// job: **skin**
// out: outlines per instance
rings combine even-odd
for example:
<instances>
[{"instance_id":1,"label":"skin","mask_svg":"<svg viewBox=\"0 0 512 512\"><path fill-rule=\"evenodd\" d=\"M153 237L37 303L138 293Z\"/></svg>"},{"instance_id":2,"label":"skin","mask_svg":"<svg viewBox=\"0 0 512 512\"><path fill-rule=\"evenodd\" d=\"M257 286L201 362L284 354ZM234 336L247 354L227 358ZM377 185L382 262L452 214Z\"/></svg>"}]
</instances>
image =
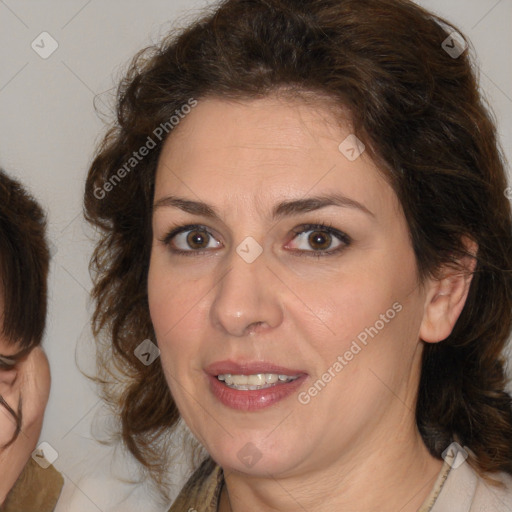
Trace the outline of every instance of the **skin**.
<instances>
[{"instance_id":1,"label":"skin","mask_svg":"<svg viewBox=\"0 0 512 512\"><path fill-rule=\"evenodd\" d=\"M219 511L251 512L311 510L364 512L379 511L415 512L428 495L443 464L429 454L416 427L414 413L423 343L441 341L449 335L464 305L472 276L446 271L439 280L428 280L420 286L406 220L395 194L366 153L350 163L337 147L351 133L349 121L339 123L323 105L271 96L263 99L233 102L212 98L202 100L166 140L156 174L155 203L170 195L208 203L219 211L220 220L185 212L173 206L156 207L153 216L153 242L148 281L150 311L168 384L186 424L226 473ZM298 392L265 409L246 413L225 407L210 393L204 369L210 363L228 359L239 361L268 361L309 374ZM296 398L326 372L366 327L372 326L397 301L403 309L305 406ZM273 221L269 214L276 203L337 191L367 207L372 216L356 208L331 206ZM313 229L298 237L292 230L308 223L330 225L351 237L352 242L336 255L313 257L316 247L307 242ZM204 254L182 255L171 252L172 247L192 251L185 234L165 243L164 239L173 226L202 224L212 235ZM263 247L263 253L250 265L236 253L236 247L249 235ZM248 441L256 446L262 458L249 469L236 456ZM328 251L343 244L334 236L327 241Z\"/></svg>"},{"instance_id":2,"label":"skin","mask_svg":"<svg viewBox=\"0 0 512 512\"><path fill-rule=\"evenodd\" d=\"M21 431L15 441L6 448L3 447L12 439L16 429L15 419L7 412L4 406L0 406L0 473L2 477L0 481L0 506L4 501L7 495L17 480L35 448L41 432L45 407L48 401L50 388L50 373L48 361L42 349L37 346L21 357L11 369L0 369L0 394L13 410L17 412L20 398L22 396L22 422ZM5 356L13 356L21 352L20 347L7 341L5 337L0 335L0 355Z\"/></svg>"}]
</instances>

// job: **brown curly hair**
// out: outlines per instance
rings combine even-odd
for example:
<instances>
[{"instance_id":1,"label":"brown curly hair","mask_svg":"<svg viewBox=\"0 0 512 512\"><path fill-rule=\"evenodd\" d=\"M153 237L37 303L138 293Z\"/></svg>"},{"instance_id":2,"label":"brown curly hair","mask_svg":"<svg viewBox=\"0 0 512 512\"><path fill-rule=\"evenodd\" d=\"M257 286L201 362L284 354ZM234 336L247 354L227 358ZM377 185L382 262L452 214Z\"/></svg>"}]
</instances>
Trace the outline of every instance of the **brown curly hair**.
<instances>
[{"instance_id":1,"label":"brown curly hair","mask_svg":"<svg viewBox=\"0 0 512 512\"><path fill-rule=\"evenodd\" d=\"M435 275L444 264L455 264L465 252L464 237L478 243L477 264L466 304L449 338L438 344L425 344L416 412L417 425L430 452L437 458L454 439L471 449L470 462L481 474L504 471L512 474L512 398L507 394L503 350L512 327L512 234L511 207L505 195L506 176L493 118L478 91L478 81L467 50L455 58L443 45L453 47L456 27L407 0L224 0L189 26L136 54L118 90L117 119L103 139L88 174L85 193L85 216L101 235L92 259L95 308L92 327L98 344L99 377L105 397L120 415L122 438L133 455L156 475L166 462L159 441L177 425L179 417L159 362L147 368L135 357L134 350L145 338L155 339L148 308L147 278L151 244L151 222L155 172L164 137L157 137L159 125L172 134L169 121L192 97L197 101L209 97L240 99L260 98L283 88L293 95L316 94L350 110L354 129L396 192L405 213L421 279ZM155 146L140 160L133 155L150 141Z\"/></svg>"}]
</instances>

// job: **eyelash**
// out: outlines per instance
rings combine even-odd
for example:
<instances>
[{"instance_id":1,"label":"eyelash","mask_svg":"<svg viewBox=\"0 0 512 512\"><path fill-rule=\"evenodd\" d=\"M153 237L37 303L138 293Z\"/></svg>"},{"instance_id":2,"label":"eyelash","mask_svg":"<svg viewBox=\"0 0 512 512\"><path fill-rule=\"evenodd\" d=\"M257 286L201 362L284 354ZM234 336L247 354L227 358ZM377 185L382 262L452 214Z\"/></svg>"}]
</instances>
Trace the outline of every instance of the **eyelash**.
<instances>
[{"instance_id":1,"label":"eyelash","mask_svg":"<svg viewBox=\"0 0 512 512\"><path fill-rule=\"evenodd\" d=\"M15 367L16 366L16 362L15 361L11 362L10 359L8 363L0 359L0 370L9 370Z\"/></svg>"},{"instance_id":2,"label":"eyelash","mask_svg":"<svg viewBox=\"0 0 512 512\"><path fill-rule=\"evenodd\" d=\"M331 256L341 252L351 244L352 240L348 235L334 228L329 224L304 224L291 231L297 236L309 231L317 231L331 235L344 244L332 250L326 251L315 251L293 250L299 256L316 257ZM181 226L174 228L159 241L169 246L172 239L179 234L189 231L197 230L204 231L210 236L214 238L212 234L207 230L205 226L196 224ZM184 250L172 248L170 250L172 253L186 256L201 256L211 250Z\"/></svg>"}]
</instances>

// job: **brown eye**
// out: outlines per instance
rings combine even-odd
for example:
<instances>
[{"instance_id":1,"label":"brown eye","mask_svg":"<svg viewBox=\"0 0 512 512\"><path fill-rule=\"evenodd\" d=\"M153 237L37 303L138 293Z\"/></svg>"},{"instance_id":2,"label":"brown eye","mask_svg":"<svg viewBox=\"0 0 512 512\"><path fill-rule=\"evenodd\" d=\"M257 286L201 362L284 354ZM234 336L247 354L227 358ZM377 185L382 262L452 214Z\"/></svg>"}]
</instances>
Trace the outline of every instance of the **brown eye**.
<instances>
[{"instance_id":1,"label":"brown eye","mask_svg":"<svg viewBox=\"0 0 512 512\"><path fill-rule=\"evenodd\" d=\"M223 246L207 229L200 225L188 225L179 227L170 232L162 241L169 246L170 251L177 254L201 254L205 251Z\"/></svg>"},{"instance_id":2,"label":"brown eye","mask_svg":"<svg viewBox=\"0 0 512 512\"><path fill-rule=\"evenodd\" d=\"M327 250L330 246L332 242L332 236L328 233L320 231L314 231L308 236L308 241L311 247L318 250Z\"/></svg>"},{"instance_id":3,"label":"brown eye","mask_svg":"<svg viewBox=\"0 0 512 512\"><path fill-rule=\"evenodd\" d=\"M210 235L206 231L202 230L194 230L190 231L186 238L187 243L191 249L203 249L207 247L210 239Z\"/></svg>"},{"instance_id":4,"label":"brown eye","mask_svg":"<svg viewBox=\"0 0 512 512\"><path fill-rule=\"evenodd\" d=\"M308 224L297 227L294 231L295 236L292 242L292 248L297 255L324 256L333 255L340 252L350 245L352 240L348 235L332 227L321 224Z\"/></svg>"}]
</instances>

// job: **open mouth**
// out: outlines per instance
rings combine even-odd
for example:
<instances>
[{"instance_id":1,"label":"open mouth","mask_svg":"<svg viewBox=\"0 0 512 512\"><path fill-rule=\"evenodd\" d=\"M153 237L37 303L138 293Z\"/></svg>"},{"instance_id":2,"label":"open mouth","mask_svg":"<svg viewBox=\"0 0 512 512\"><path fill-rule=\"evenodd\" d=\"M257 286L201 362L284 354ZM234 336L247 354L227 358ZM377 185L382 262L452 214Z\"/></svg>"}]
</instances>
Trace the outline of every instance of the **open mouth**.
<instances>
[{"instance_id":1,"label":"open mouth","mask_svg":"<svg viewBox=\"0 0 512 512\"><path fill-rule=\"evenodd\" d=\"M216 376L218 380L222 382L229 388L242 391L251 391L269 388L272 387L291 382L299 378L299 375L294 376L272 373L257 373L259 374L244 375L224 374L220 374Z\"/></svg>"},{"instance_id":2,"label":"open mouth","mask_svg":"<svg viewBox=\"0 0 512 512\"><path fill-rule=\"evenodd\" d=\"M292 368L278 365L269 361L242 361L224 360L213 363L205 367L205 373L208 379L210 392L224 405L234 410L249 411L257 411L271 406L292 395L304 382L308 378L308 374L299 367Z\"/></svg>"}]
</instances>

